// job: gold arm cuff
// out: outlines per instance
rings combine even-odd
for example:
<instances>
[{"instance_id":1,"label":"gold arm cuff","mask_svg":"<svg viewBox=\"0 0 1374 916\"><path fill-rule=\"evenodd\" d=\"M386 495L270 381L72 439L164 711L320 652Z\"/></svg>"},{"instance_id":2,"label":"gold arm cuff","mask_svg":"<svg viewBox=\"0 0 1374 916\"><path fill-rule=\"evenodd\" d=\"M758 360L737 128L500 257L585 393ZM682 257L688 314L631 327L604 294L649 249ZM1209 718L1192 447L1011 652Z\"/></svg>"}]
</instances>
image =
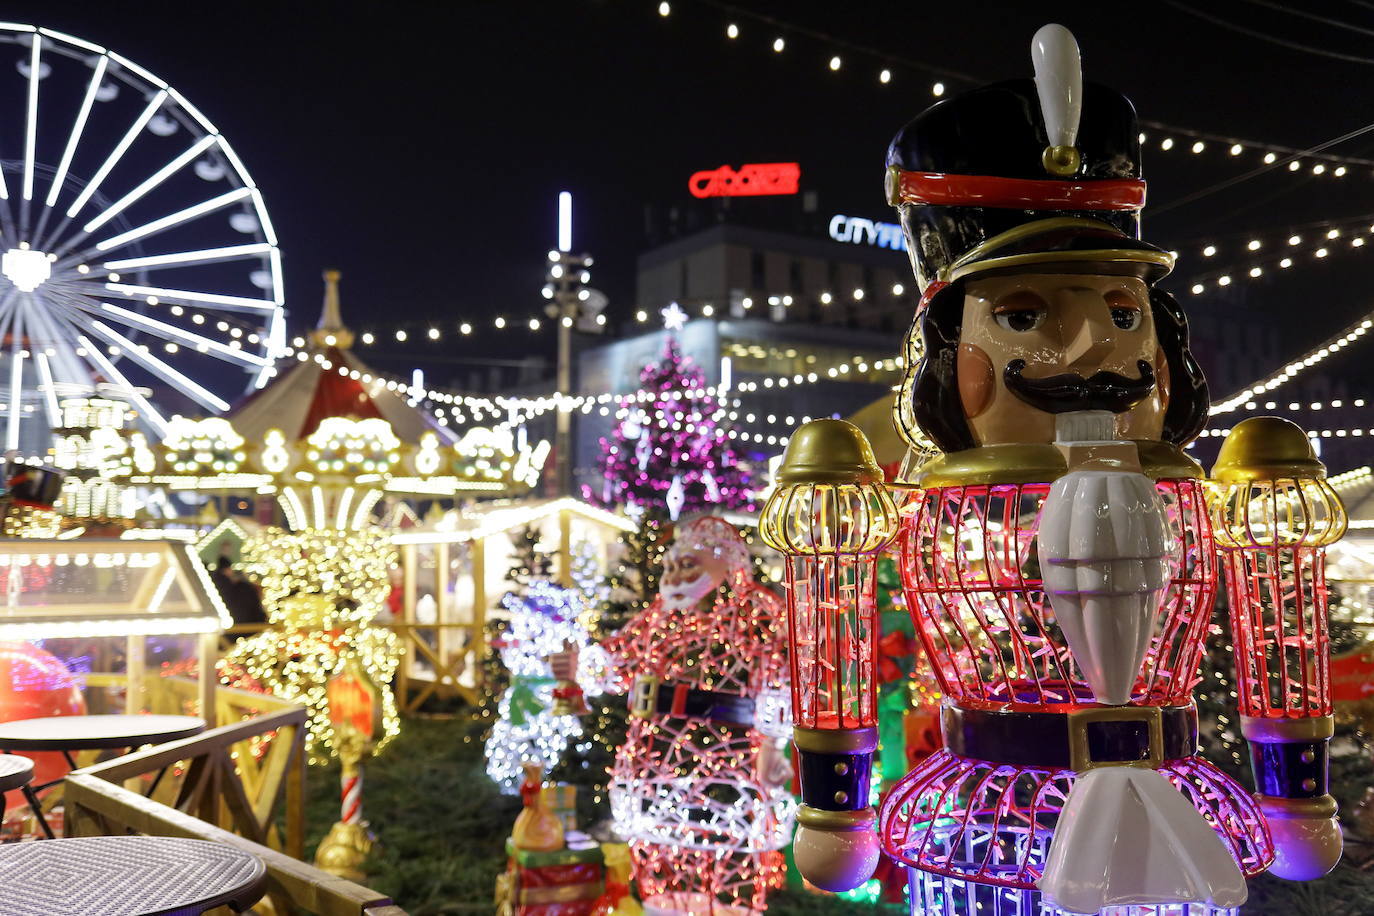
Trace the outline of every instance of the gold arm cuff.
<instances>
[{"instance_id":1,"label":"gold arm cuff","mask_svg":"<svg viewBox=\"0 0 1374 916\"><path fill-rule=\"evenodd\" d=\"M1314 798L1298 799L1281 798L1257 794L1255 797L1266 817L1272 819L1324 819L1334 817L1338 814L1338 804L1333 796L1325 795Z\"/></svg>"},{"instance_id":2,"label":"gold arm cuff","mask_svg":"<svg viewBox=\"0 0 1374 916\"><path fill-rule=\"evenodd\" d=\"M1291 743L1315 741L1331 738L1334 733L1334 716L1328 716L1296 719L1282 718L1264 718L1241 716L1242 734L1247 740L1263 743Z\"/></svg>"},{"instance_id":3,"label":"gold arm cuff","mask_svg":"<svg viewBox=\"0 0 1374 916\"><path fill-rule=\"evenodd\" d=\"M798 750L829 754L865 753L875 750L878 744L878 729L874 727L828 730L794 727L793 740Z\"/></svg>"},{"instance_id":4,"label":"gold arm cuff","mask_svg":"<svg viewBox=\"0 0 1374 916\"><path fill-rule=\"evenodd\" d=\"M872 828L876 821L876 812L871 808L866 808L855 811L829 811L802 805L797 810L797 824L812 829L834 832L867 830Z\"/></svg>"}]
</instances>

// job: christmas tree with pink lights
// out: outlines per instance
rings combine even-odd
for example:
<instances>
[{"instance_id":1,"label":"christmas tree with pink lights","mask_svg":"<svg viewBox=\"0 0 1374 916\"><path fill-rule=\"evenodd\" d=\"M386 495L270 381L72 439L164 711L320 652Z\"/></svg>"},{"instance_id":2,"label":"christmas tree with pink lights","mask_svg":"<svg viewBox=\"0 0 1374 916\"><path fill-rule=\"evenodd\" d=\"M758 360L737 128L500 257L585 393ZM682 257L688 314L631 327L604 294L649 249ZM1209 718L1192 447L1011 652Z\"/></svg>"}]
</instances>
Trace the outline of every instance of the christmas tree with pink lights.
<instances>
[{"instance_id":1,"label":"christmas tree with pink lights","mask_svg":"<svg viewBox=\"0 0 1374 916\"><path fill-rule=\"evenodd\" d=\"M754 496L748 471L739 462L719 421L726 411L719 398L705 387L703 371L681 353L677 340L669 334L660 359L641 370L641 391L620 401L614 433L602 439L601 486L584 488L584 496L607 506L628 505L666 513L672 519L702 511L750 507Z\"/></svg>"}]
</instances>

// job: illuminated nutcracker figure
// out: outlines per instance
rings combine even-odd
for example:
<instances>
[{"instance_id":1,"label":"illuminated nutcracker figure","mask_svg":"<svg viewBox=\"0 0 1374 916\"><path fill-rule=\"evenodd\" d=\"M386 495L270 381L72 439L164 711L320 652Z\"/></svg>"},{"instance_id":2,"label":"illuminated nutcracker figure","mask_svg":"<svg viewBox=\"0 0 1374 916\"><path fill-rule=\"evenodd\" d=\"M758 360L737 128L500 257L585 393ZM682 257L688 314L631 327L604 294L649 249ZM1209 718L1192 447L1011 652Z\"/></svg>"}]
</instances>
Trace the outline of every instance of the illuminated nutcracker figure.
<instances>
[{"instance_id":1,"label":"illuminated nutcracker figure","mask_svg":"<svg viewBox=\"0 0 1374 916\"><path fill-rule=\"evenodd\" d=\"M790 840L796 803L786 790L792 771L783 749L791 724L787 701L782 602L753 580L749 551L732 524L709 516L683 525L666 555L659 596L603 646L611 658L621 690L629 686L632 717L627 737L614 762L610 794L616 830L631 843L635 882L647 913L665 916L710 913L726 916L764 911L768 891L783 884L783 849Z\"/></svg>"},{"instance_id":2,"label":"illuminated nutcracker figure","mask_svg":"<svg viewBox=\"0 0 1374 916\"><path fill-rule=\"evenodd\" d=\"M904 352L906 372L893 416L911 457L886 489L899 517L897 540L907 604L944 696L941 749L886 794L877 817L877 841L910 869L913 913L1012 916L1100 912L1107 916L1198 916L1233 912L1246 898L1245 878L1267 870L1296 881L1320 877L1340 859L1341 839L1325 771L1331 726L1324 549L1344 533L1345 515L1302 431L1283 420L1255 418L1237 426L1223 447L1212 486L1182 449L1204 425L1209 407L1206 384L1188 349L1186 318L1173 298L1154 285L1172 269L1173 257L1137 238L1144 190L1134 110L1120 93L1081 81L1077 45L1062 26L1046 26L1031 44L1036 78L988 86L936 105L898 132L888 152L887 194L900 213L922 297ZM838 421L816 421L794 435L761 524L765 539L789 555L787 583L802 792L796 859L804 874L834 889L863 881L876 854L864 834L873 680L870 584L889 511L860 431ZM1192 693L1222 568L1228 589L1244 733L1251 743L1257 797L1197 755L1197 715ZM813 723L803 693L820 689Z\"/></svg>"}]
</instances>

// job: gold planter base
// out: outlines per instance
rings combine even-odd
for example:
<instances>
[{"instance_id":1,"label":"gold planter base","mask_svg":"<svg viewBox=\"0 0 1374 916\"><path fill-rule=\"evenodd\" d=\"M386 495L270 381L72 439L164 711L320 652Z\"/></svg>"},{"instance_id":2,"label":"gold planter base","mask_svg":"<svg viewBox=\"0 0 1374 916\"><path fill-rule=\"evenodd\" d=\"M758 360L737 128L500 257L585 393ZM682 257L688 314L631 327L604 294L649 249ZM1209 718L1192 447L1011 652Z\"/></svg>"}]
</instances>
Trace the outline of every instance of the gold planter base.
<instances>
[{"instance_id":1,"label":"gold planter base","mask_svg":"<svg viewBox=\"0 0 1374 916\"><path fill-rule=\"evenodd\" d=\"M362 883L366 877L363 867L372 849L372 840L364 824L350 824L336 822L318 848L315 857L315 865L324 871L347 880Z\"/></svg>"}]
</instances>

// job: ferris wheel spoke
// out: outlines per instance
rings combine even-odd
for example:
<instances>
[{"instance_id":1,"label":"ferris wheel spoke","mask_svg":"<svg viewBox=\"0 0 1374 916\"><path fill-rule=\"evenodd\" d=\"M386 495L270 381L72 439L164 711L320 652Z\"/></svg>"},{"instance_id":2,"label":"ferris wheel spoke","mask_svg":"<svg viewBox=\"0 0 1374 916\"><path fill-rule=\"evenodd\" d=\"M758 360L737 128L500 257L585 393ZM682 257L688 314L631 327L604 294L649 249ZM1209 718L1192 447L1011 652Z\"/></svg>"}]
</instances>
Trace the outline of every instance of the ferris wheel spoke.
<instances>
[{"instance_id":1,"label":"ferris wheel spoke","mask_svg":"<svg viewBox=\"0 0 1374 916\"><path fill-rule=\"evenodd\" d=\"M82 234L88 234L94 231L152 190L215 144L215 137L206 135L178 155L82 227Z\"/></svg>"},{"instance_id":2,"label":"ferris wheel spoke","mask_svg":"<svg viewBox=\"0 0 1374 916\"><path fill-rule=\"evenodd\" d=\"M272 360L245 350L231 347L196 333L123 308L109 303L100 303L101 313L126 325L161 335L166 339L188 344L198 352L224 360L236 362L246 366L260 367L271 367Z\"/></svg>"},{"instance_id":3,"label":"ferris wheel spoke","mask_svg":"<svg viewBox=\"0 0 1374 916\"><path fill-rule=\"evenodd\" d=\"M111 282L104 282L103 289L121 298L140 301L146 300L150 295L166 301L215 306L222 310L273 313L278 307L274 301L255 298L179 289Z\"/></svg>"},{"instance_id":4,"label":"ferris wheel spoke","mask_svg":"<svg viewBox=\"0 0 1374 916\"><path fill-rule=\"evenodd\" d=\"M22 309L16 310L10 352L10 393L8 415L6 425L6 450L10 452L17 451L19 444L20 427L22 420L23 368L25 357L22 345L23 333Z\"/></svg>"},{"instance_id":5,"label":"ferris wheel spoke","mask_svg":"<svg viewBox=\"0 0 1374 916\"><path fill-rule=\"evenodd\" d=\"M166 436L167 424L165 419L142 394L94 344L84 334L78 333L76 339L80 347L77 352L108 378L123 388L123 392L139 409L142 416L160 436Z\"/></svg>"},{"instance_id":6,"label":"ferris wheel spoke","mask_svg":"<svg viewBox=\"0 0 1374 916\"><path fill-rule=\"evenodd\" d=\"M33 191L37 126L42 40L42 36L35 33L32 40L29 72L22 193L25 222L27 215L28 202L32 199Z\"/></svg>"},{"instance_id":7,"label":"ferris wheel spoke","mask_svg":"<svg viewBox=\"0 0 1374 916\"><path fill-rule=\"evenodd\" d=\"M231 205L251 196L249 188L239 188L231 191L97 242L90 251L95 252L109 251ZM85 237L80 234L62 245L56 252L60 257L70 250Z\"/></svg>"},{"instance_id":8,"label":"ferris wheel spoke","mask_svg":"<svg viewBox=\"0 0 1374 916\"><path fill-rule=\"evenodd\" d=\"M108 57L102 53L97 60L81 106L76 117L62 157L45 201L45 207L50 208L54 207L59 197L97 95L108 65ZM46 220L47 213L43 215Z\"/></svg>"},{"instance_id":9,"label":"ferris wheel spoke","mask_svg":"<svg viewBox=\"0 0 1374 916\"><path fill-rule=\"evenodd\" d=\"M34 357L40 381L39 390L43 397L46 414L51 428L55 429L62 426L60 410L56 395L56 388L50 364L47 355L43 350L35 348Z\"/></svg>"},{"instance_id":10,"label":"ferris wheel spoke","mask_svg":"<svg viewBox=\"0 0 1374 916\"><path fill-rule=\"evenodd\" d=\"M167 383L174 385L205 406L220 413L229 409L229 404L147 350L99 321L93 321L90 325L91 329L120 348L122 352Z\"/></svg>"},{"instance_id":11,"label":"ferris wheel spoke","mask_svg":"<svg viewBox=\"0 0 1374 916\"><path fill-rule=\"evenodd\" d=\"M260 257L272 251L272 247L266 243L255 243L243 245L120 259L105 262L101 265L102 269L115 271L142 268L170 267L196 263L204 264L228 261L248 257Z\"/></svg>"},{"instance_id":12,"label":"ferris wheel spoke","mask_svg":"<svg viewBox=\"0 0 1374 916\"><path fill-rule=\"evenodd\" d=\"M0 311L0 341L2 341L9 333L15 317L17 313L17 309L14 304L14 296L7 296L3 311Z\"/></svg>"},{"instance_id":13,"label":"ferris wheel spoke","mask_svg":"<svg viewBox=\"0 0 1374 916\"><path fill-rule=\"evenodd\" d=\"M74 218L96 192L105 179L122 158L134 141L164 102L167 96L166 90L162 89L156 93L133 123L95 174L66 212L67 218Z\"/></svg>"},{"instance_id":14,"label":"ferris wheel spoke","mask_svg":"<svg viewBox=\"0 0 1374 916\"><path fill-rule=\"evenodd\" d=\"M97 59L79 111L75 119L57 170L54 174L34 235L34 246L39 247L46 243L45 231L49 220L55 212L55 207L63 189L74 156L84 132L91 111L104 78L109 60L108 56L102 53ZM61 225L65 226L68 221L64 220Z\"/></svg>"},{"instance_id":15,"label":"ferris wheel spoke","mask_svg":"<svg viewBox=\"0 0 1374 916\"><path fill-rule=\"evenodd\" d=\"M0 197L0 232L5 240L20 240L16 226L9 196ZM3 168L0 166L0 185L3 185Z\"/></svg>"}]
</instances>

